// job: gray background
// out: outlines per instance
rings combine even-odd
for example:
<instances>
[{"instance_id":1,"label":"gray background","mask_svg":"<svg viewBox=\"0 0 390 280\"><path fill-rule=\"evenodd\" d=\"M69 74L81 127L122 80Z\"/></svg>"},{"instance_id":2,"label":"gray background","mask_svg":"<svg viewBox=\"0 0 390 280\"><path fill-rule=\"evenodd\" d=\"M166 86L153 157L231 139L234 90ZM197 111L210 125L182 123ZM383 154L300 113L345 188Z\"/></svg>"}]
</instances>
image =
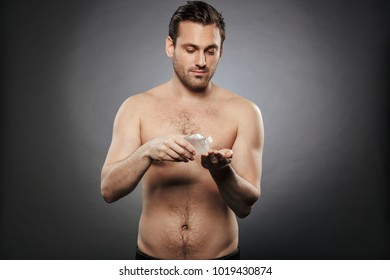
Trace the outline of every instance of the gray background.
<instances>
[{"instance_id":1,"label":"gray background","mask_svg":"<svg viewBox=\"0 0 390 280\"><path fill-rule=\"evenodd\" d=\"M249 217L240 221L240 244L244 259L390 259L388 174L389 168L389 105L388 101L389 39L388 25L389 3L384 1L286 1L215 1L209 2L223 12L228 27L224 55L214 80L218 84L255 102L262 110L265 126L265 142L262 196ZM172 74L171 62L165 57L164 44L168 22L175 9L186 1L53 1L2 1L2 89L1 100L2 142L0 246L0 257L6 259L133 259L141 201L140 189L110 206L100 196L100 170L110 143L113 119L120 104L130 95L144 91L169 79Z\"/></svg>"}]
</instances>

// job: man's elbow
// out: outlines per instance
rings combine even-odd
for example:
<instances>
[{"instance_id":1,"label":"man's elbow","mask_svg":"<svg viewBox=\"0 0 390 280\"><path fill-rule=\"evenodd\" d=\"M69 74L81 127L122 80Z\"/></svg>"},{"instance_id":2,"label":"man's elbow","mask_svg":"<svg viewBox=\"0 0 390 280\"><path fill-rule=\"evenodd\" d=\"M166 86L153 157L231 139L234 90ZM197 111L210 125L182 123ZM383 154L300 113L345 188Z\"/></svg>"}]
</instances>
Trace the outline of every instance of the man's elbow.
<instances>
[{"instance_id":1,"label":"man's elbow","mask_svg":"<svg viewBox=\"0 0 390 280\"><path fill-rule=\"evenodd\" d=\"M236 211L236 213L235 213L238 218L243 219L247 217L251 213L252 207L249 207L244 210Z\"/></svg>"},{"instance_id":2,"label":"man's elbow","mask_svg":"<svg viewBox=\"0 0 390 280\"><path fill-rule=\"evenodd\" d=\"M250 214L252 211L253 205L247 205L247 206L242 209L241 209L235 213L238 218L243 219L250 215Z\"/></svg>"},{"instance_id":3,"label":"man's elbow","mask_svg":"<svg viewBox=\"0 0 390 280\"><path fill-rule=\"evenodd\" d=\"M106 203L112 203L116 201L117 199L113 191L108 188L104 183L104 180L101 185L101 194Z\"/></svg>"},{"instance_id":4,"label":"man's elbow","mask_svg":"<svg viewBox=\"0 0 390 280\"><path fill-rule=\"evenodd\" d=\"M102 189L101 192L101 194L105 202L110 203L114 202L115 200L111 194L106 191Z\"/></svg>"},{"instance_id":5,"label":"man's elbow","mask_svg":"<svg viewBox=\"0 0 390 280\"><path fill-rule=\"evenodd\" d=\"M238 218L243 219L250 215L250 214L252 211L254 205L258 200L260 197L260 192L258 192L251 197L247 199L247 200L244 207L235 213Z\"/></svg>"}]
</instances>

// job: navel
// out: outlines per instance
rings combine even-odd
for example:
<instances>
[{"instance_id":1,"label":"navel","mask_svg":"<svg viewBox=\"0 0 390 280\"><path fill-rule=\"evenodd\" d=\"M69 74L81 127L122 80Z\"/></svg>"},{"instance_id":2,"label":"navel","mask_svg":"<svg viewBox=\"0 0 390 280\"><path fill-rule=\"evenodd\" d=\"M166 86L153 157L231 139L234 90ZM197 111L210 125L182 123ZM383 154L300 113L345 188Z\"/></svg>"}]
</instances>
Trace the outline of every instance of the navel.
<instances>
[{"instance_id":1,"label":"navel","mask_svg":"<svg viewBox=\"0 0 390 280\"><path fill-rule=\"evenodd\" d=\"M183 224L185 225L182 225L181 229L184 231L188 230L189 228L187 224Z\"/></svg>"},{"instance_id":2,"label":"navel","mask_svg":"<svg viewBox=\"0 0 390 280\"><path fill-rule=\"evenodd\" d=\"M180 233L182 242L181 247L181 253L184 259L186 259L189 253L189 247L188 243L189 235L189 226L187 223L183 223L180 228Z\"/></svg>"}]
</instances>

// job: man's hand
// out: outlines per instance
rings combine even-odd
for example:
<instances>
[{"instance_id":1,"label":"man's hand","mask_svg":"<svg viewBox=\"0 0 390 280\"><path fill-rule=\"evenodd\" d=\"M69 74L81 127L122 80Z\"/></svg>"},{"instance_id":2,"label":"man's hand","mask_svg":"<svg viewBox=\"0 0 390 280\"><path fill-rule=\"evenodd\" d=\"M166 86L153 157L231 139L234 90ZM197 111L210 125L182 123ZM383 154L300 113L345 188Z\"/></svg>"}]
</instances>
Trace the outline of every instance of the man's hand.
<instances>
[{"instance_id":1,"label":"man's hand","mask_svg":"<svg viewBox=\"0 0 390 280\"><path fill-rule=\"evenodd\" d=\"M186 135L170 135L156 138L148 142L148 155L152 160L159 161L165 161L186 162L193 161L196 154L196 150L194 148L184 137Z\"/></svg>"},{"instance_id":2,"label":"man's hand","mask_svg":"<svg viewBox=\"0 0 390 280\"><path fill-rule=\"evenodd\" d=\"M202 154L201 161L202 166L207 169L211 170L215 170L220 169L228 165L229 165L232 160L233 155L233 151L229 149L222 149L220 150L211 150L207 153L206 154Z\"/></svg>"}]
</instances>

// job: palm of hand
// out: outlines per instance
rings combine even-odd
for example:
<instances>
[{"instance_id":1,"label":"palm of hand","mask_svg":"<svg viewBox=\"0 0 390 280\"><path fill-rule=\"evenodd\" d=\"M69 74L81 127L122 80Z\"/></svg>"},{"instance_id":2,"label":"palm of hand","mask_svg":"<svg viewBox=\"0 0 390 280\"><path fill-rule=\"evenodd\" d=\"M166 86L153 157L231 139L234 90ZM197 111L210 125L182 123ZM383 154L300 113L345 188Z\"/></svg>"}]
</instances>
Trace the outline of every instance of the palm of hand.
<instances>
[{"instance_id":1,"label":"palm of hand","mask_svg":"<svg viewBox=\"0 0 390 280\"><path fill-rule=\"evenodd\" d=\"M201 161L201 163L204 168L213 170L220 169L230 164L232 160L233 155L233 151L229 149L222 149L220 150L216 150L210 151L206 154L202 154Z\"/></svg>"}]
</instances>

